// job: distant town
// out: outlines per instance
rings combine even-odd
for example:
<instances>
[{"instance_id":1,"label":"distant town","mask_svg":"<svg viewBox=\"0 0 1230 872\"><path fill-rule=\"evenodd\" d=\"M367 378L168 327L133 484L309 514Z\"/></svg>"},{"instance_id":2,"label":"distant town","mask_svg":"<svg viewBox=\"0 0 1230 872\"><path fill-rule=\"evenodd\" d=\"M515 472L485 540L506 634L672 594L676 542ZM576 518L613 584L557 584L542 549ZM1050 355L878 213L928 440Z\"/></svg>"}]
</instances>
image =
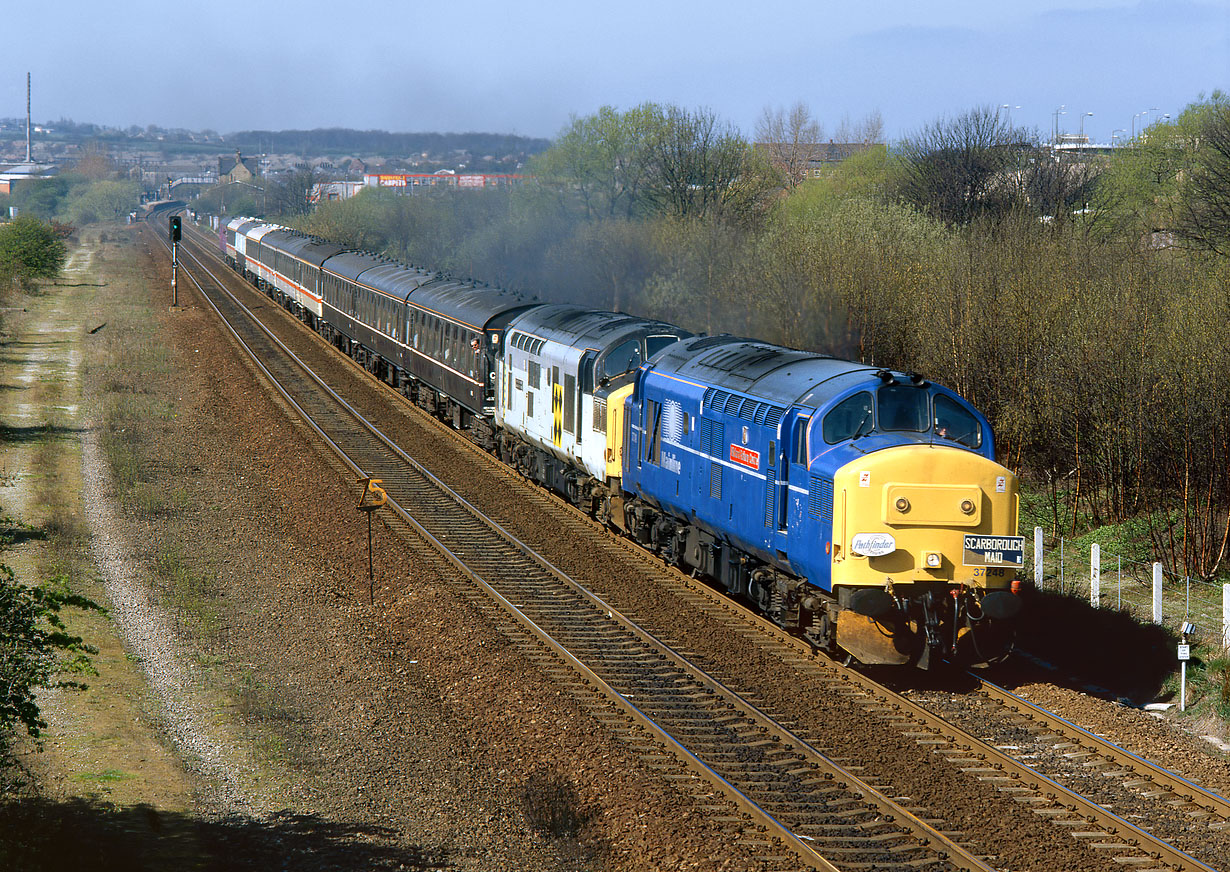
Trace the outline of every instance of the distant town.
<instances>
[{"instance_id":1,"label":"distant town","mask_svg":"<svg viewBox=\"0 0 1230 872\"><path fill-rule=\"evenodd\" d=\"M24 178L47 178L93 154L103 158L145 189L167 195L184 184L210 185L255 176L275 181L281 176L310 171L323 183L334 185L333 198L366 183L427 176L516 176L529 157L549 147L547 139L483 133L396 133L334 129L306 131L245 131L232 134L150 126L110 127L68 120L32 125L28 142L26 119L0 118L0 173L7 177L4 189Z\"/></svg>"}]
</instances>

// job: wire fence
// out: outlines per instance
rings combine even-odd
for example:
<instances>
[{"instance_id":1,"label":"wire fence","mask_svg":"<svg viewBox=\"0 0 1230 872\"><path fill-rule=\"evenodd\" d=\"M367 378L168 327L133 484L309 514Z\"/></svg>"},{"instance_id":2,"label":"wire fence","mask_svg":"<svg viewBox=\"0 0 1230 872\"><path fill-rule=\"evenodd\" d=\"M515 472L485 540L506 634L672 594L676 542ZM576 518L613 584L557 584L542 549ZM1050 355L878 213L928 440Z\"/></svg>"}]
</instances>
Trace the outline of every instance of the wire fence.
<instances>
[{"instance_id":1,"label":"wire fence","mask_svg":"<svg viewBox=\"0 0 1230 872\"><path fill-rule=\"evenodd\" d=\"M1145 563L1106 551L1098 545L1060 539L1057 546L1045 549L1042 527L1035 527L1032 554L1027 550L1023 575L1041 589L1084 599L1096 608L1112 608L1128 612L1142 622L1152 622L1166 627L1181 635L1188 624L1187 638L1192 642L1218 646L1223 650L1230 650L1230 586L1166 572L1160 563Z\"/></svg>"}]
</instances>

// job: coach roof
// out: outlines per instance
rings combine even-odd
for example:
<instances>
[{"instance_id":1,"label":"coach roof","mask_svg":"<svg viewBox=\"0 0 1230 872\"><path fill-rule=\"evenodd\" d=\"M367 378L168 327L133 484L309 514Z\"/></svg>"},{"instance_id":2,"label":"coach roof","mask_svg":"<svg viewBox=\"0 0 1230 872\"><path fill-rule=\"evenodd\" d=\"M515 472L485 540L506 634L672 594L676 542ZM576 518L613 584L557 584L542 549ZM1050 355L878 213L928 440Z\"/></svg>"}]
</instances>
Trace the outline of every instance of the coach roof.
<instances>
[{"instance_id":1,"label":"coach roof","mask_svg":"<svg viewBox=\"0 0 1230 872\"><path fill-rule=\"evenodd\" d=\"M537 304L518 294L471 282L442 276L422 286L412 295L411 302L444 317L463 323L480 330L485 328L490 320L496 316Z\"/></svg>"},{"instance_id":2,"label":"coach roof","mask_svg":"<svg viewBox=\"0 0 1230 872\"><path fill-rule=\"evenodd\" d=\"M353 251L344 251L329 258L324 264L325 269L351 281L357 282L360 275L365 271L377 266L391 262L386 259L365 252Z\"/></svg>"},{"instance_id":3,"label":"coach roof","mask_svg":"<svg viewBox=\"0 0 1230 872\"><path fill-rule=\"evenodd\" d=\"M618 338L640 330L672 336L689 335L686 331L663 322L650 320L628 315L594 310L568 304L550 304L536 307L519 316L511 327L539 338L556 341L566 345L580 347L591 345L601 348Z\"/></svg>"},{"instance_id":4,"label":"coach roof","mask_svg":"<svg viewBox=\"0 0 1230 872\"><path fill-rule=\"evenodd\" d=\"M386 261L364 271L360 276L360 280L364 284L389 294L404 301L415 290L436 278L436 274L409 267L394 261Z\"/></svg>"}]
</instances>

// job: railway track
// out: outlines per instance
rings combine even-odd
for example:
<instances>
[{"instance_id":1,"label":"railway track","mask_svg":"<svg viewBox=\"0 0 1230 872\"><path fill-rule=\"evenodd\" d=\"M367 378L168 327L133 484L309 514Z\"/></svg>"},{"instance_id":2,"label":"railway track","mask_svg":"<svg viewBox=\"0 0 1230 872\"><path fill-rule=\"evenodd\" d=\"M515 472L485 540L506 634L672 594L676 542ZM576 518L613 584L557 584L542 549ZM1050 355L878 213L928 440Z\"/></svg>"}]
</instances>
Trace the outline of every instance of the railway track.
<instances>
[{"instance_id":1,"label":"railway track","mask_svg":"<svg viewBox=\"0 0 1230 872\"><path fill-rule=\"evenodd\" d=\"M725 802L709 801L711 813L722 816L731 805L739 810L729 823L747 845L781 868L992 868L962 833L948 832L925 810L892 798L893 789L857 777L858 760L844 761L822 754L819 740L766 714L735 686L684 656L558 570L416 464L373 429L356 430L358 413L284 353L234 298L221 297L214 303L253 356L270 360L258 365L355 473L382 479L405 524L440 550L475 586L481 607L500 610L511 635L525 639L548 671L570 676L580 698L588 697L597 717L653 765L700 797L718 788ZM809 657L794 640L747 621L699 589L685 585L687 598L700 608L742 621L735 634L777 647L777 655L803 678L803 686L859 706L926 750L1053 822L1057 829L1128 868L1212 869L1119 817L1101 812L1075 793L858 674Z\"/></svg>"},{"instance_id":2,"label":"railway track","mask_svg":"<svg viewBox=\"0 0 1230 872\"><path fill-rule=\"evenodd\" d=\"M1063 784L1092 800L1096 809L1121 810L1121 815L1214 868L1230 857L1230 801L1055 714L977 675L970 675L975 691L964 694L929 692L911 694L912 702L935 719L960 726L983 739L994 737L993 745L1008 757L1055 782ZM920 713L919 724L927 718Z\"/></svg>"}]
</instances>

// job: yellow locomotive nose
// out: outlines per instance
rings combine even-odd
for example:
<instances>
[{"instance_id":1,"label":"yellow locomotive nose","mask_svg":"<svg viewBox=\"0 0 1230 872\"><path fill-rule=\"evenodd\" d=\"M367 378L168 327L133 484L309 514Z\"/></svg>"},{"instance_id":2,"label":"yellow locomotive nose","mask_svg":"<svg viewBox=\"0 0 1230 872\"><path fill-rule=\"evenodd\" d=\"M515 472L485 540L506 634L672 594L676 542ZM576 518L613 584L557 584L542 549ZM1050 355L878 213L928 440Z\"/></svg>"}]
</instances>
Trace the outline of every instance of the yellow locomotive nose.
<instances>
[{"instance_id":1,"label":"yellow locomotive nose","mask_svg":"<svg viewBox=\"0 0 1230 872\"><path fill-rule=\"evenodd\" d=\"M993 575L964 565L964 537L968 534L1015 536L1019 504L1018 479L1010 471L985 457L957 448L917 445L875 452L839 469L834 478L834 534L833 585L880 586L918 581L946 581L983 588L1008 588L1012 576L1007 568ZM858 550L856 542L877 534L890 536L896 546L889 552L868 554Z\"/></svg>"},{"instance_id":2,"label":"yellow locomotive nose","mask_svg":"<svg viewBox=\"0 0 1230 872\"><path fill-rule=\"evenodd\" d=\"M978 649L1003 653L1010 641L992 619L1014 613L1017 600L1010 594L1019 552L979 550L982 543L1015 543L1019 505L1019 481L1009 470L978 454L948 446L910 445L874 452L840 468L834 478L832 589L842 607L837 616L837 643L865 663L899 663L928 659L935 650L948 657L971 635L996 636L996 642ZM1006 562L995 565L996 555Z\"/></svg>"}]
</instances>

